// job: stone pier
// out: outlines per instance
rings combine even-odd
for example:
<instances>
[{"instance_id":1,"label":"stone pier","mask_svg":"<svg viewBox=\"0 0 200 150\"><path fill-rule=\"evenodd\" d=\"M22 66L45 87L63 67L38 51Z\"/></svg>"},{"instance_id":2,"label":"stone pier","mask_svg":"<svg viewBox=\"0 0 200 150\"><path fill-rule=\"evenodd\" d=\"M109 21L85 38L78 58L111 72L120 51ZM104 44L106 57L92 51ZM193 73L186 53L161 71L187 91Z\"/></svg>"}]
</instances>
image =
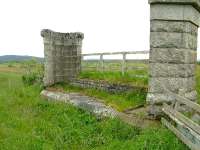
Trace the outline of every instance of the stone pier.
<instances>
[{"instance_id":1,"label":"stone pier","mask_svg":"<svg viewBox=\"0 0 200 150\"><path fill-rule=\"evenodd\" d=\"M49 86L60 82L67 82L74 78L80 73L81 67L81 57L82 41L84 37L85 36L81 33L62 33L56 32L46 29L45 29L41 31L41 36L43 37L44 43L44 51L45 63L44 84L45 86Z\"/></svg>"},{"instance_id":2,"label":"stone pier","mask_svg":"<svg viewBox=\"0 0 200 150\"><path fill-rule=\"evenodd\" d=\"M149 83L149 89L147 97L147 101L150 105L150 109L149 113L152 115L160 115L160 107L157 106L161 105L164 101L170 103L174 101L174 97L168 94L165 89L166 88L171 91L178 94L180 89L186 94L182 95L193 101L196 101L197 96L195 88L195 69L197 57L197 39L198 29L200 22L200 0L149 0L151 14L150 17L150 58L149 62L150 62L149 74L150 78Z\"/></svg>"}]
</instances>

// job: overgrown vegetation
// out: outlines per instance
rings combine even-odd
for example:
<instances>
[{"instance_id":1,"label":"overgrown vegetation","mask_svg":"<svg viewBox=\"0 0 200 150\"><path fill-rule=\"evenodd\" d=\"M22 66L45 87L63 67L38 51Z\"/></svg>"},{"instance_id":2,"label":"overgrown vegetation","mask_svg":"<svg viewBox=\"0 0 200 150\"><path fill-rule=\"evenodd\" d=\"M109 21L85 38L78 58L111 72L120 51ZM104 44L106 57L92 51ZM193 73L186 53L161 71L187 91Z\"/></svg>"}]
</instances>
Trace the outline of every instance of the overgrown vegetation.
<instances>
[{"instance_id":1,"label":"overgrown vegetation","mask_svg":"<svg viewBox=\"0 0 200 150\"><path fill-rule=\"evenodd\" d=\"M24 73L22 77L23 82L28 85L33 85L31 84L37 83L42 84L43 77L44 71L44 69L43 64L42 64L36 60L34 59L32 59L27 61L21 62L21 66L24 71Z\"/></svg>"},{"instance_id":2,"label":"overgrown vegetation","mask_svg":"<svg viewBox=\"0 0 200 150\"><path fill-rule=\"evenodd\" d=\"M130 126L116 119L111 119L99 120L90 114L66 104L50 102L40 98L40 87L36 84L29 86L22 83L21 74L17 73L9 73L0 71L0 149L5 150L14 150L18 149L23 150L49 150L53 149L62 150L87 150L91 149L100 150L124 150L122 149L131 150L142 150L146 149L151 150L187 150L186 146L181 143L172 133L163 126L155 127L150 127L143 130L139 128Z\"/></svg>"},{"instance_id":3,"label":"overgrown vegetation","mask_svg":"<svg viewBox=\"0 0 200 150\"><path fill-rule=\"evenodd\" d=\"M0 149L5 150L12 150L16 149L25 150L34 149L32 150L48 149L85 150L92 149L105 150L103 149L111 150L115 149L140 150L146 149L151 150L166 150L170 149L177 150L184 150L189 149L184 145L171 132L161 125L144 129L130 126L117 119L111 119L99 120L92 115L84 111L75 108L68 104L49 102L40 97L41 86L38 84L34 84L37 80L33 80L24 85L21 79L25 70L29 69L29 73L37 72L38 63L36 69L30 69L35 67L30 61L30 65L20 63L2 64L0 66L0 145ZM145 103L145 98L146 94L141 92L117 94L109 94L106 92L93 89L83 89L66 85L56 85L56 87L63 88L67 91L76 91L105 100L105 102L121 111L127 108ZM101 72L94 71L93 73L87 72L81 74L80 77L85 78L103 80L109 79L113 82L120 80L120 83L132 83L130 76L128 81L123 79L119 72L110 73L109 71L103 78L102 75L97 75ZM197 87L200 87L200 66L197 66ZM197 88L198 96L200 96L200 88ZM146 86L148 81L143 82Z\"/></svg>"},{"instance_id":4,"label":"overgrown vegetation","mask_svg":"<svg viewBox=\"0 0 200 150\"><path fill-rule=\"evenodd\" d=\"M56 88L63 89L68 92L77 92L93 97L103 100L103 102L111 106L119 111L124 111L124 110L136 107L143 105L145 105L146 93L145 91L139 90L132 91L120 93L114 93L112 94L105 91L94 89L89 88L85 88L75 87L70 85L64 84L58 84L54 86Z\"/></svg>"},{"instance_id":5,"label":"overgrown vegetation","mask_svg":"<svg viewBox=\"0 0 200 150\"><path fill-rule=\"evenodd\" d=\"M200 65L197 65L196 74L196 88L198 95L198 102L200 105Z\"/></svg>"},{"instance_id":6,"label":"overgrown vegetation","mask_svg":"<svg viewBox=\"0 0 200 150\"><path fill-rule=\"evenodd\" d=\"M131 71L128 72L123 75L122 74L120 71L114 71L116 72L111 71L99 72L101 71L96 71L92 70L94 71L82 71L79 76L80 79L84 79L99 80L108 81L106 82L113 83L126 84L134 86L145 87L149 86L148 85L148 79L147 72L143 70L139 70Z\"/></svg>"},{"instance_id":7,"label":"overgrown vegetation","mask_svg":"<svg viewBox=\"0 0 200 150\"><path fill-rule=\"evenodd\" d=\"M82 62L82 70L83 70L79 76L79 78L86 79L98 80L102 80L113 83L118 83L127 84L135 86L138 86L147 87L148 81L148 65L140 63L135 63L131 61L129 63L128 61L126 66L127 70L123 76L122 74L120 61L108 61L104 62L104 71L102 71L101 64L97 61L90 61L88 62Z\"/></svg>"}]
</instances>

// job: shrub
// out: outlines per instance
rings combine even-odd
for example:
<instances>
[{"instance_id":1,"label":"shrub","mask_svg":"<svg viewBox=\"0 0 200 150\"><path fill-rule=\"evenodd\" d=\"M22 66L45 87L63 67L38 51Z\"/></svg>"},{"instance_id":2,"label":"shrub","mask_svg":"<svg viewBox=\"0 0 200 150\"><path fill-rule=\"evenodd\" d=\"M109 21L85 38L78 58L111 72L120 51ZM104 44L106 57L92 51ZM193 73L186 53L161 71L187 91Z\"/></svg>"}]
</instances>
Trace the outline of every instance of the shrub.
<instances>
[{"instance_id":1,"label":"shrub","mask_svg":"<svg viewBox=\"0 0 200 150\"><path fill-rule=\"evenodd\" d=\"M9 63L8 66L8 67L12 68L10 67L14 67L13 63Z\"/></svg>"},{"instance_id":2,"label":"shrub","mask_svg":"<svg viewBox=\"0 0 200 150\"><path fill-rule=\"evenodd\" d=\"M40 63L34 59L26 61L24 61L21 65L22 69L23 67L24 73L22 77L23 83L29 85L36 84L34 83L42 84L43 77L44 71L44 67L42 63Z\"/></svg>"}]
</instances>

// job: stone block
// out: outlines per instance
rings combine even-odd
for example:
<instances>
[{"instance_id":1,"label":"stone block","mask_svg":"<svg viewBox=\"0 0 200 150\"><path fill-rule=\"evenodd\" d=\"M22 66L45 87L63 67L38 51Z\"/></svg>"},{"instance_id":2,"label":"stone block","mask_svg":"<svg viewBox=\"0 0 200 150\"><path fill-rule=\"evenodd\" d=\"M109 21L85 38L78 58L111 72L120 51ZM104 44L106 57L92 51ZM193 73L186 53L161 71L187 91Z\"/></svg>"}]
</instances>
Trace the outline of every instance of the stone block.
<instances>
[{"instance_id":1,"label":"stone block","mask_svg":"<svg viewBox=\"0 0 200 150\"><path fill-rule=\"evenodd\" d=\"M64 78L63 75L56 75L55 80L57 83L62 82L63 82Z\"/></svg>"},{"instance_id":2,"label":"stone block","mask_svg":"<svg viewBox=\"0 0 200 150\"><path fill-rule=\"evenodd\" d=\"M44 44L47 45L53 45L54 43L54 41L53 40L48 38L44 38L43 41Z\"/></svg>"},{"instance_id":3,"label":"stone block","mask_svg":"<svg viewBox=\"0 0 200 150\"><path fill-rule=\"evenodd\" d=\"M151 105L152 104L162 104L164 102L169 103L175 101L175 98L171 95L167 93L150 93L150 91L147 95L146 101L148 102L146 103Z\"/></svg>"},{"instance_id":4,"label":"stone block","mask_svg":"<svg viewBox=\"0 0 200 150\"><path fill-rule=\"evenodd\" d=\"M196 101L197 99L197 93L195 89L194 91L185 93L183 96L188 99L192 101Z\"/></svg>"},{"instance_id":5,"label":"stone block","mask_svg":"<svg viewBox=\"0 0 200 150\"><path fill-rule=\"evenodd\" d=\"M176 78L168 77L170 78L162 77L151 77L149 81L149 92L152 93L161 93L165 92L165 88L166 88L173 92L178 93L179 89L183 89L187 92L189 92L195 89L195 81L196 83L195 77L181 78Z\"/></svg>"},{"instance_id":6,"label":"stone block","mask_svg":"<svg viewBox=\"0 0 200 150\"><path fill-rule=\"evenodd\" d=\"M150 77L168 77L177 78L181 77L179 78L191 77L195 75L195 73L196 65L194 64L177 64L161 63L150 63L149 65L149 69Z\"/></svg>"},{"instance_id":7,"label":"stone block","mask_svg":"<svg viewBox=\"0 0 200 150\"><path fill-rule=\"evenodd\" d=\"M199 11L196 9L191 5L185 5L167 4L152 4L150 9L151 13L151 20L164 20L181 21L187 21L191 22L197 26L199 26L200 22Z\"/></svg>"},{"instance_id":8,"label":"stone block","mask_svg":"<svg viewBox=\"0 0 200 150\"><path fill-rule=\"evenodd\" d=\"M164 103L162 102L170 103L174 101L175 101L175 97L170 94L166 93L150 93L150 91L147 95L147 103L151 105L151 104L156 105ZM197 94L195 90L185 93L184 97L189 99L193 101L195 101L197 98Z\"/></svg>"},{"instance_id":9,"label":"stone block","mask_svg":"<svg viewBox=\"0 0 200 150\"><path fill-rule=\"evenodd\" d=\"M61 39L57 39L53 41L53 44L57 46L63 46L64 42L62 39L60 40Z\"/></svg>"},{"instance_id":10,"label":"stone block","mask_svg":"<svg viewBox=\"0 0 200 150\"><path fill-rule=\"evenodd\" d=\"M186 33L180 33L162 32L151 32L150 39L150 47L153 48L176 48L189 49L196 50L197 48L197 37L193 35Z\"/></svg>"},{"instance_id":11,"label":"stone block","mask_svg":"<svg viewBox=\"0 0 200 150\"><path fill-rule=\"evenodd\" d=\"M54 74L50 73L50 74L47 75L49 76L45 75L43 80L44 84L44 86L47 86L55 84L55 78Z\"/></svg>"},{"instance_id":12,"label":"stone block","mask_svg":"<svg viewBox=\"0 0 200 150\"><path fill-rule=\"evenodd\" d=\"M197 57L197 52L193 50L186 49L170 48L152 48L150 51L150 55L149 62L152 63L167 63L184 64L192 64L196 63Z\"/></svg>"},{"instance_id":13,"label":"stone block","mask_svg":"<svg viewBox=\"0 0 200 150\"><path fill-rule=\"evenodd\" d=\"M187 21L173 21L157 20L152 20L151 23L150 28L152 33L153 32L171 32L184 33L188 33L193 35L197 35L198 33L198 27L192 23Z\"/></svg>"},{"instance_id":14,"label":"stone block","mask_svg":"<svg viewBox=\"0 0 200 150\"><path fill-rule=\"evenodd\" d=\"M148 0L149 2L149 4L175 4L179 5L177 4L182 5L191 5L199 11L200 11L200 1L198 0Z\"/></svg>"}]
</instances>

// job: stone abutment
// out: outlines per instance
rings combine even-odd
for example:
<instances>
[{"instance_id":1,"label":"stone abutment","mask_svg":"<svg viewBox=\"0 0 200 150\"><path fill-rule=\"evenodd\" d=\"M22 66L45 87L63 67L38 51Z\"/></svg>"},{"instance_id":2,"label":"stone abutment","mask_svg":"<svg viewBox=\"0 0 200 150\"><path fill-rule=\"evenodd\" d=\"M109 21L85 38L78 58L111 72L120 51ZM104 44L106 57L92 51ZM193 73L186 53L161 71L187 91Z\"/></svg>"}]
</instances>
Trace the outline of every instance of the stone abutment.
<instances>
[{"instance_id":1,"label":"stone abutment","mask_svg":"<svg viewBox=\"0 0 200 150\"><path fill-rule=\"evenodd\" d=\"M77 33L62 33L56 32L46 29L45 29L41 31L41 36L43 37L44 45L45 68L44 79L44 85L47 86L52 85L56 83L63 82L68 82L73 78L74 78L80 73L81 67L81 59L82 41L84 37L83 33L75 32Z\"/></svg>"},{"instance_id":2,"label":"stone abutment","mask_svg":"<svg viewBox=\"0 0 200 150\"><path fill-rule=\"evenodd\" d=\"M176 99L172 95L168 94L165 89L166 88L171 91L178 94L179 90L184 90L184 94L183 96L193 101L196 101L197 95L195 88L195 70L197 58L197 39L198 29L200 22L200 0L149 0L150 8L150 57L149 64L150 62L149 73L149 89L147 97L147 101L151 106L149 113L153 115L158 115L160 112L159 105L161 105L165 102L170 103Z\"/></svg>"}]
</instances>

